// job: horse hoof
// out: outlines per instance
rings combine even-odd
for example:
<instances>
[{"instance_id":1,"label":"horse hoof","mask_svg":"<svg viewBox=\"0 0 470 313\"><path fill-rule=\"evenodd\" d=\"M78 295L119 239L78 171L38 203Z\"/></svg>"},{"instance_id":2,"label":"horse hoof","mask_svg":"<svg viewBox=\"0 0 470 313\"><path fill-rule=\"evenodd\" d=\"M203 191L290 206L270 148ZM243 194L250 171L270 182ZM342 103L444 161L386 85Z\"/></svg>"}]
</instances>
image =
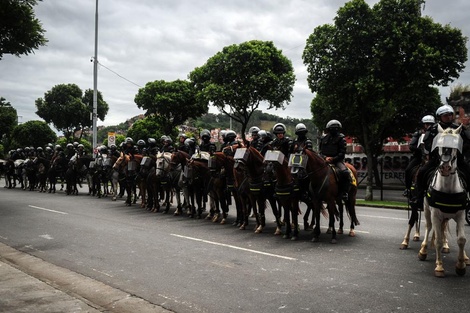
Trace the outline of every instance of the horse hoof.
<instances>
[{"instance_id":1,"label":"horse hoof","mask_svg":"<svg viewBox=\"0 0 470 313\"><path fill-rule=\"evenodd\" d=\"M420 237L418 236L414 236L413 239L413 241L420 241Z\"/></svg>"},{"instance_id":2,"label":"horse hoof","mask_svg":"<svg viewBox=\"0 0 470 313\"><path fill-rule=\"evenodd\" d=\"M262 226L258 226L260 227L256 228L255 233L256 234L262 233L263 229Z\"/></svg>"},{"instance_id":3,"label":"horse hoof","mask_svg":"<svg viewBox=\"0 0 470 313\"><path fill-rule=\"evenodd\" d=\"M343 229L338 229L337 234L343 234Z\"/></svg>"},{"instance_id":4,"label":"horse hoof","mask_svg":"<svg viewBox=\"0 0 470 313\"><path fill-rule=\"evenodd\" d=\"M449 252L450 254L450 249L448 248L442 248L442 253L448 254Z\"/></svg>"},{"instance_id":5,"label":"horse hoof","mask_svg":"<svg viewBox=\"0 0 470 313\"><path fill-rule=\"evenodd\" d=\"M246 228L245 224L243 224L238 228L241 230L245 230Z\"/></svg>"},{"instance_id":6,"label":"horse hoof","mask_svg":"<svg viewBox=\"0 0 470 313\"><path fill-rule=\"evenodd\" d=\"M226 224L226 220L227 219L223 218L222 219L220 222L221 226L222 225Z\"/></svg>"},{"instance_id":7,"label":"horse hoof","mask_svg":"<svg viewBox=\"0 0 470 313\"><path fill-rule=\"evenodd\" d=\"M424 261L426 260L427 256L427 254L423 254L420 252L419 254L418 252L418 256L419 260Z\"/></svg>"},{"instance_id":8,"label":"horse hoof","mask_svg":"<svg viewBox=\"0 0 470 313\"><path fill-rule=\"evenodd\" d=\"M456 274L459 276L464 276L466 273L466 267L460 268L456 267Z\"/></svg>"},{"instance_id":9,"label":"horse hoof","mask_svg":"<svg viewBox=\"0 0 470 313\"><path fill-rule=\"evenodd\" d=\"M446 277L445 276L445 272L443 271L435 271L435 277L442 278Z\"/></svg>"},{"instance_id":10,"label":"horse hoof","mask_svg":"<svg viewBox=\"0 0 470 313\"><path fill-rule=\"evenodd\" d=\"M212 219L213 224L214 223L218 222L219 215L217 214L215 214Z\"/></svg>"},{"instance_id":11,"label":"horse hoof","mask_svg":"<svg viewBox=\"0 0 470 313\"><path fill-rule=\"evenodd\" d=\"M405 244L401 244L400 249L401 250L406 250L408 247L409 246Z\"/></svg>"},{"instance_id":12,"label":"horse hoof","mask_svg":"<svg viewBox=\"0 0 470 313\"><path fill-rule=\"evenodd\" d=\"M180 214L180 212L179 211L175 211L174 214L174 216L179 216Z\"/></svg>"},{"instance_id":13,"label":"horse hoof","mask_svg":"<svg viewBox=\"0 0 470 313\"><path fill-rule=\"evenodd\" d=\"M278 228L276 228L276 230L274 234L274 235L278 236L276 235L281 235L282 233L280 229Z\"/></svg>"}]
</instances>

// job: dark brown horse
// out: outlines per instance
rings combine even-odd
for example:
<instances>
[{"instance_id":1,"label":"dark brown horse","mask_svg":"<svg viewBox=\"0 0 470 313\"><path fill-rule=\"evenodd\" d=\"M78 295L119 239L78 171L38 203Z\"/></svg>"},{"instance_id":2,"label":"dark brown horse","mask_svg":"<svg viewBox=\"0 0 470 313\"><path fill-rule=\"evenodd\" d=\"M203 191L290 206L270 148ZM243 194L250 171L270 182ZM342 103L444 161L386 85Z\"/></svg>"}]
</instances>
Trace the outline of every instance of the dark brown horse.
<instances>
[{"instance_id":1,"label":"dark brown horse","mask_svg":"<svg viewBox=\"0 0 470 313\"><path fill-rule=\"evenodd\" d=\"M191 205L191 212L189 216L192 217L201 218L206 205L208 190L210 179L210 172L208 166L208 162L205 160L192 158L188 162L185 168L185 178L193 193L190 197Z\"/></svg>"},{"instance_id":2,"label":"dark brown horse","mask_svg":"<svg viewBox=\"0 0 470 313\"><path fill-rule=\"evenodd\" d=\"M312 194L315 218L315 224L312 241L318 242L320 233L320 215L323 208L323 202L325 202L327 207L329 218L329 229L331 232L331 242L336 243L335 219L340 217L340 211L337 209L336 204L342 205L341 196L338 191L338 182L337 175L334 168L327 163L317 152L306 149L304 151L308 158L306 168L310 181L310 189ZM351 220L351 226L350 235L354 236L354 225L359 225L355 211L355 206L357 187L353 185L349 191L349 199L344 203ZM350 164L346 164L350 170L357 182L357 174L355 168Z\"/></svg>"},{"instance_id":3,"label":"dark brown horse","mask_svg":"<svg viewBox=\"0 0 470 313\"><path fill-rule=\"evenodd\" d=\"M298 215L300 211L299 205L300 197L298 190L294 183L294 178L288 165L288 161L287 160L280 151L273 150L266 152L265 159L265 173L268 174L274 172L275 178L275 189L276 196L284 210L284 220L286 228L283 238L287 239L289 238L294 241L298 239L298 231L299 227L298 222ZM278 227L275 234L279 233L280 229L279 212L272 212L275 214ZM291 225L291 216L292 218L292 224ZM292 225L293 224L293 231L292 229Z\"/></svg>"},{"instance_id":4,"label":"dark brown horse","mask_svg":"<svg viewBox=\"0 0 470 313\"><path fill-rule=\"evenodd\" d=\"M228 156L221 152L214 152L211 156L209 163L208 163L211 174L210 192L211 202L211 213L213 222L217 222L222 209L222 217L221 224L225 224L228 214L229 208L229 204L231 201L231 190L227 187L233 180L233 174L234 160L232 156ZM237 206L237 214L239 209L241 209L241 206ZM240 202L236 200L236 205Z\"/></svg>"},{"instance_id":5,"label":"dark brown horse","mask_svg":"<svg viewBox=\"0 0 470 313\"><path fill-rule=\"evenodd\" d=\"M264 167L263 163L264 159L260 152L251 146L248 148L239 148L237 149L234 157L235 161L234 171L236 184L239 196L243 206L243 223L240 227L240 229L245 229L248 224L248 218L252 207L256 220L255 233L261 233L265 226L265 219L266 197L263 191L264 180L263 182ZM248 196L249 204L246 200L246 196ZM279 214L275 214L277 220Z\"/></svg>"},{"instance_id":6,"label":"dark brown horse","mask_svg":"<svg viewBox=\"0 0 470 313\"><path fill-rule=\"evenodd\" d=\"M127 197L125 203L129 206L133 203L135 204L137 200L136 181L137 176L142 158L142 155L138 154L131 155L122 153L116 161L112 169L119 171L123 170L125 174L125 186ZM131 199L133 195L133 200Z\"/></svg>"}]
</instances>

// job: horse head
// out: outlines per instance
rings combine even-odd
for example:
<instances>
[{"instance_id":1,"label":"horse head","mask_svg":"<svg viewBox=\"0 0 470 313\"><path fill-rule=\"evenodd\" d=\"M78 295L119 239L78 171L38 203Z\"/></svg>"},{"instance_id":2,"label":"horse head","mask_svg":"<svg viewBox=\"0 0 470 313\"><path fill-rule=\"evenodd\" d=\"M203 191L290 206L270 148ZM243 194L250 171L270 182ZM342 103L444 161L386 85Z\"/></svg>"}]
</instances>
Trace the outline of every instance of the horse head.
<instances>
[{"instance_id":1,"label":"horse head","mask_svg":"<svg viewBox=\"0 0 470 313\"><path fill-rule=\"evenodd\" d=\"M462 124L456 129L448 128L444 130L439 124L438 126L438 135L434 138L433 142L432 151L437 148L439 156L440 162L438 170L442 176L448 176L455 173L457 169L457 158L459 151L461 154L463 145L463 140L460 135L462 128Z\"/></svg>"},{"instance_id":2,"label":"horse head","mask_svg":"<svg viewBox=\"0 0 470 313\"><path fill-rule=\"evenodd\" d=\"M168 174L171 169L171 162L172 154L168 152L163 152L165 153L159 153L157 154L156 163L156 173L157 177L162 177Z\"/></svg>"}]
</instances>

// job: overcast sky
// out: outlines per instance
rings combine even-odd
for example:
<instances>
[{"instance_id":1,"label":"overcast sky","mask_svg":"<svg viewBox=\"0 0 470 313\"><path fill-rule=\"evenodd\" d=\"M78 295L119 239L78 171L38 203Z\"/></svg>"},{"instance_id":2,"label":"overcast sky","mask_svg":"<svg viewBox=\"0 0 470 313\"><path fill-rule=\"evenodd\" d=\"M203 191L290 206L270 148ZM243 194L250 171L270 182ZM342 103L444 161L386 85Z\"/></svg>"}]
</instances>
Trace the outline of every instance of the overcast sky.
<instances>
[{"instance_id":1,"label":"overcast sky","mask_svg":"<svg viewBox=\"0 0 470 313\"><path fill-rule=\"evenodd\" d=\"M272 41L293 63L297 80L294 89L294 97L285 110L270 111L273 114L301 118L311 118L310 107L312 95L306 83L307 73L301 59L306 40L316 26L332 23L337 11L347 1L339 0L99 0L99 17L98 60L104 66L99 66L98 86L110 108L105 121L98 121L98 125L115 125L143 112L137 108L134 98L139 88L151 81L185 79L194 68L202 65L212 56L226 46L252 40ZM21 122L40 119L36 114L35 100L57 84L76 83L82 90L93 89L93 64L90 60L94 53L94 34L95 0L44 0L35 7L36 15L43 25L49 43L32 54L20 58L5 54L0 63L0 96L6 98L18 112ZM470 24L467 17L470 12L470 0L427 0L423 14L432 17L436 22L460 28L465 36L470 36ZM469 68L465 70L457 83L470 84ZM441 88L442 99L449 95L450 87ZM372 5L378 1L367 0Z\"/></svg>"}]
</instances>

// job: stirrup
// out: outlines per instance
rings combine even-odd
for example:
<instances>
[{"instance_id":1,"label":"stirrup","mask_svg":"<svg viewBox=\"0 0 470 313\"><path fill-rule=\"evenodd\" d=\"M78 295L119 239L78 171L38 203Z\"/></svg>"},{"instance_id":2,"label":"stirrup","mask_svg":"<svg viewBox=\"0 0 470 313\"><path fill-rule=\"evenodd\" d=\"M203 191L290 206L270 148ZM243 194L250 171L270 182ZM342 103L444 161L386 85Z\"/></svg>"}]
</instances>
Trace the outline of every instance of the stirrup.
<instances>
[{"instance_id":1,"label":"stirrup","mask_svg":"<svg viewBox=\"0 0 470 313\"><path fill-rule=\"evenodd\" d=\"M349 198L348 193L343 193L341 197L342 200L345 201L349 200Z\"/></svg>"}]
</instances>

